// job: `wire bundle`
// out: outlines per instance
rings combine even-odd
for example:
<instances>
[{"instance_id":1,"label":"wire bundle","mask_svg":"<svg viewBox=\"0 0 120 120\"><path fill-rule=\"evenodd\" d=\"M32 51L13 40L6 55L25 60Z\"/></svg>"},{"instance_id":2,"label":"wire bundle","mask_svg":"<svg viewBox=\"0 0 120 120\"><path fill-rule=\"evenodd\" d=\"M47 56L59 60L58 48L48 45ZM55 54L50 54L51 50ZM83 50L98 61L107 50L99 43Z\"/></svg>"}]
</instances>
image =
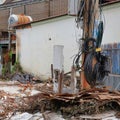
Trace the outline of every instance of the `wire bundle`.
<instances>
[{"instance_id":1,"label":"wire bundle","mask_svg":"<svg viewBox=\"0 0 120 120\"><path fill-rule=\"evenodd\" d=\"M102 53L93 51L93 52L88 53L85 60L84 65L84 71L87 82L92 86L90 87L94 87L96 85L96 81L101 82L104 78L110 71L110 68L109 61L108 57L103 55Z\"/></svg>"},{"instance_id":2,"label":"wire bundle","mask_svg":"<svg viewBox=\"0 0 120 120\"><path fill-rule=\"evenodd\" d=\"M96 52L96 46L98 46L98 44L96 44L96 40L93 38L89 38L85 40L83 41L85 41L82 48L75 57L73 61L73 64L77 66L76 67L77 69L82 71L84 70L85 75L87 82L92 86L90 87L94 87L95 86L97 81L99 82L103 82L102 81L106 75L110 72L110 63L109 58L102 53L100 51ZM81 57L84 52L84 60L82 66L80 62L80 57Z\"/></svg>"},{"instance_id":3,"label":"wire bundle","mask_svg":"<svg viewBox=\"0 0 120 120\"><path fill-rule=\"evenodd\" d=\"M99 2L100 6L99 13L99 17L97 17L97 15L96 6L98 5L97 2L99 1L95 0L91 0L87 1L89 2L88 4L84 1L86 0L80 0L77 16L76 20L77 26L79 29L80 27L83 29L83 34L84 38L80 39L84 41L81 49L79 49L78 53L75 57L73 61L73 65L77 65L76 66L77 69L83 71L84 69L85 76L87 81L92 87L95 86L97 80L98 81L102 81L106 74L107 76L110 71L110 67L107 66L110 66L110 63L107 56L103 55L104 54L99 51L100 52L96 52L96 49L99 48L100 48L102 40L104 28L104 26L105 20L103 23L102 17L101 0ZM83 53L84 55L84 59L81 65L80 60ZM81 23L86 24L83 26L86 26L87 30L87 32L84 31L85 30L81 24ZM88 11L88 13L84 12L87 11ZM84 19L86 20L83 20ZM90 37L91 36L93 37Z\"/></svg>"}]
</instances>

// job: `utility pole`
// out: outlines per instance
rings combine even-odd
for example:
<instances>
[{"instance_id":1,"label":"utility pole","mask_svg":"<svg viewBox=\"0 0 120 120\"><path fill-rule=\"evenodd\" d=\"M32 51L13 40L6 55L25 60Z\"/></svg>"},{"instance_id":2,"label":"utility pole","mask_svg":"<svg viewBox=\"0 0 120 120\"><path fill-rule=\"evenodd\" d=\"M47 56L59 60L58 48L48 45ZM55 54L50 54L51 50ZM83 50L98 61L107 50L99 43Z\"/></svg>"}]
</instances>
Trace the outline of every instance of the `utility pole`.
<instances>
[{"instance_id":1,"label":"utility pole","mask_svg":"<svg viewBox=\"0 0 120 120\"><path fill-rule=\"evenodd\" d=\"M99 4L99 0L87 0L83 1L85 2L83 10L83 37L86 41L87 38L92 38L93 36L94 26L95 22L98 18L98 10L99 10L98 8ZM80 76L81 78L81 89L89 89L90 87L90 86L87 82L84 72L84 65L83 66L83 71L82 71ZM84 53L82 56L82 64L84 64L84 62L85 58L87 54ZM95 62L95 61L96 60L92 61ZM85 42L84 40L83 43Z\"/></svg>"}]
</instances>

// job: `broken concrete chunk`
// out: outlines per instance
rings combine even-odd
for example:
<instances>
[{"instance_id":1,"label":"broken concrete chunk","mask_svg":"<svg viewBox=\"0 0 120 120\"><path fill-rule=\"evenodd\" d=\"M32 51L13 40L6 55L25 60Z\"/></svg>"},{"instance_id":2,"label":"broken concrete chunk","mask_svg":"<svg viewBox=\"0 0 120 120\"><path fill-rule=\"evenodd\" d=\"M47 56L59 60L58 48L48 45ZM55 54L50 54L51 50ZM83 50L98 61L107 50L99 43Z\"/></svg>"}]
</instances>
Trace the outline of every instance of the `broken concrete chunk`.
<instances>
[{"instance_id":1,"label":"broken concrete chunk","mask_svg":"<svg viewBox=\"0 0 120 120\"><path fill-rule=\"evenodd\" d=\"M19 114L16 115L11 118L10 120L29 120L33 115L26 112L25 113Z\"/></svg>"},{"instance_id":2,"label":"broken concrete chunk","mask_svg":"<svg viewBox=\"0 0 120 120\"><path fill-rule=\"evenodd\" d=\"M24 73L26 74L17 73L13 75L12 79L13 81L17 81L23 84L31 83L33 79L33 76L30 74Z\"/></svg>"},{"instance_id":3,"label":"broken concrete chunk","mask_svg":"<svg viewBox=\"0 0 120 120\"><path fill-rule=\"evenodd\" d=\"M41 113L39 112L34 114L30 114L26 112L24 113L18 113L15 115L11 117L12 118L8 120L44 120L44 119Z\"/></svg>"},{"instance_id":4,"label":"broken concrete chunk","mask_svg":"<svg viewBox=\"0 0 120 120\"><path fill-rule=\"evenodd\" d=\"M110 117L106 118L101 120L120 120L118 118L114 117Z\"/></svg>"},{"instance_id":5,"label":"broken concrete chunk","mask_svg":"<svg viewBox=\"0 0 120 120\"><path fill-rule=\"evenodd\" d=\"M43 113L44 119L47 120L66 120L61 116L63 115L58 115L57 113L46 111L47 112Z\"/></svg>"},{"instance_id":6,"label":"broken concrete chunk","mask_svg":"<svg viewBox=\"0 0 120 120\"><path fill-rule=\"evenodd\" d=\"M42 115L39 111L38 113L36 113L28 120L44 120L43 116Z\"/></svg>"}]
</instances>

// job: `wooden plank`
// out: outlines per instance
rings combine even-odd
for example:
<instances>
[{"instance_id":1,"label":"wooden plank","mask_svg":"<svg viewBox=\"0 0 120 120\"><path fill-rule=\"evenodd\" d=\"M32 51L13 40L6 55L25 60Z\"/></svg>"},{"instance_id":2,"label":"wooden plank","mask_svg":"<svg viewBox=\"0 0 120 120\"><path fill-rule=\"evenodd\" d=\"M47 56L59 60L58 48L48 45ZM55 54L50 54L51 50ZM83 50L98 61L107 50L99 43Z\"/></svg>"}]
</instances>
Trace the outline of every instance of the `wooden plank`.
<instances>
[{"instance_id":1,"label":"wooden plank","mask_svg":"<svg viewBox=\"0 0 120 120\"><path fill-rule=\"evenodd\" d=\"M59 72L58 85L58 94L61 94L62 93L63 83L63 74L64 76L63 70L60 74Z\"/></svg>"},{"instance_id":2,"label":"wooden plank","mask_svg":"<svg viewBox=\"0 0 120 120\"><path fill-rule=\"evenodd\" d=\"M76 71L74 66L72 66L72 70L70 71L72 71L71 76L71 82L70 86L73 94L75 94L76 90Z\"/></svg>"}]
</instances>

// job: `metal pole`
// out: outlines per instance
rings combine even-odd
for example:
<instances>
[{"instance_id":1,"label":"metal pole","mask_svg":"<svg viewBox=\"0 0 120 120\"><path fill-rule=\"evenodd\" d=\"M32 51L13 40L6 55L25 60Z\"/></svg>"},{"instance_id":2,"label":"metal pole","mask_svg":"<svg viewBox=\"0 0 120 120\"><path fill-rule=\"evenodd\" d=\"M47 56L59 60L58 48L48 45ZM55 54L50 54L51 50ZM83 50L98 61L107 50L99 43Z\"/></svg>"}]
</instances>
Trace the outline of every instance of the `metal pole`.
<instances>
[{"instance_id":1,"label":"metal pole","mask_svg":"<svg viewBox=\"0 0 120 120\"><path fill-rule=\"evenodd\" d=\"M11 35L10 26L8 22L8 31L9 37L8 35L9 43L8 49L10 52L11 48ZM12 8L10 8L10 16L12 13Z\"/></svg>"}]
</instances>

